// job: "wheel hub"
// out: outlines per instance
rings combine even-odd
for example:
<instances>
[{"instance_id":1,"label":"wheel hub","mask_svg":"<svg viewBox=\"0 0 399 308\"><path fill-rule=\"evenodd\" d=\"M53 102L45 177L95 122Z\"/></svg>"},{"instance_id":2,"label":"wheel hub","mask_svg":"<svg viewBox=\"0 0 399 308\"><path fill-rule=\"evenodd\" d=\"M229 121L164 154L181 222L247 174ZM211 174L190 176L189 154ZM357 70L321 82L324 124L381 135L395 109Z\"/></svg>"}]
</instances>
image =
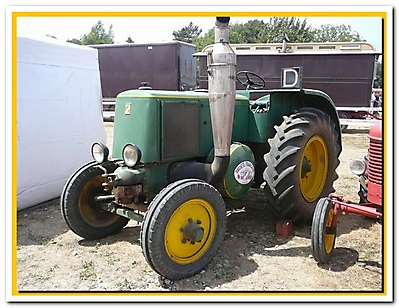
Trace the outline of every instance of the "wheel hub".
<instances>
[{"instance_id":1,"label":"wheel hub","mask_svg":"<svg viewBox=\"0 0 399 308\"><path fill-rule=\"evenodd\" d=\"M306 177L306 174L310 172L312 169L312 167L307 157L305 156L303 159L302 163L301 176L302 179Z\"/></svg>"},{"instance_id":2,"label":"wheel hub","mask_svg":"<svg viewBox=\"0 0 399 308\"><path fill-rule=\"evenodd\" d=\"M204 228L200 226L198 226L202 223L198 219L195 223L191 218L188 221L187 225L183 228L181 230L183 234L183 238L182 242L185 243L188 241L192 243L193 244L195 244L195 242L201 242L204 236Z\"/></svg>"}]
</instances>

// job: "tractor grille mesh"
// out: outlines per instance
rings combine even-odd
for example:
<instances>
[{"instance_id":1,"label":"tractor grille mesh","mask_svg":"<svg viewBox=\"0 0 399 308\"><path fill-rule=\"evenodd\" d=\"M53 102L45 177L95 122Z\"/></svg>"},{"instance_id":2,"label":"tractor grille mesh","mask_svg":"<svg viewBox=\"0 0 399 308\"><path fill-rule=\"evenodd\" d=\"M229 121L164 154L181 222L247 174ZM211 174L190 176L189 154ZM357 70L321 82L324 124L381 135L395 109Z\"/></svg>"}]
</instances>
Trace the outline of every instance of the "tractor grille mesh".
<instances>
[{"instance_id":1,"label":"tractor grille mesh","mask_svg":"<svg viewBox=\"0 0 399 308\"><path fill-rule=\"evenodd\" d=\"M369 155L368 176L370 182L377 184L382 185L383 163L382 157L383 153L382 144L381 140L377 140L370 137Z\"/></svg>"},{"instance_id":2,"label":"tractor grille mesh","mask_svg":"<svg viewBox=\"0 0 399 308\"><path fill-rule=\"evenodd\" d=\"M183 101L179 103L173 102L163 102L162 149L162 158L164 159L182 157L194 157L199 155L199 127L200 109L199 104L187 103Z\"/></svg>"}]
</instances>

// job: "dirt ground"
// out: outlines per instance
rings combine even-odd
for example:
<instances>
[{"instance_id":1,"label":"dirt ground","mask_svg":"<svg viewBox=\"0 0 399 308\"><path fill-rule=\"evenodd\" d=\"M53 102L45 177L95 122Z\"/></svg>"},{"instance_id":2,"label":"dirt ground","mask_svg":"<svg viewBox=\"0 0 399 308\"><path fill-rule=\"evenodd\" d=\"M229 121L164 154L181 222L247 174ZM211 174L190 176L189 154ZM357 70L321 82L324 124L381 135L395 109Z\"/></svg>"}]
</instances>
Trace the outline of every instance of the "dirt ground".
<instances>
[{"instance_id":1,"label":"dirt ground","mask_svg":"<svg viewBox=\"0 0 399 308\"><path fill-rule=\"evenodd\" d=\"M125 301L141 301L135 295L183 295L209 295L211 291L229 301L232 291L239 302L239 296L255 296L257 301L267 301L272 294L283 301L287 294L315 296L321 293L348 296L366 293L379 295L383 291L384 271L382 249L382 227L381 222L358 215L350 214L339 218L336 244L332 261L327 265L318 265L312 256L310 238L310 227L295 228L294 233L287 238L276 237L276 220L266 205L261 190L252 190L240 201L226 200L234 208L245 208L245 211L230 215L227 220L227 231L219 251L208 267L195 276L178 281L163 280L148 266L142 254L139 242L140 225L132 220L119 234L95 241L84 240L69 230L61 215L59 201L55 200L39 207L18 212L17 221L17 243L16 288L20 295L40 292L34 295L50 295L54 297L84 292L88 297L104 293L103 300L113 301L113 297L123 294ZM351 159L365 155L368 144L368 128L350 128L343 135L343 151L340 157L339 178L335 183L336 193L345 196L348 200L358 201L358 178L348 171ZM106 122L108 145L112 144L112 122Z\"/></svg>"}]
</instances>

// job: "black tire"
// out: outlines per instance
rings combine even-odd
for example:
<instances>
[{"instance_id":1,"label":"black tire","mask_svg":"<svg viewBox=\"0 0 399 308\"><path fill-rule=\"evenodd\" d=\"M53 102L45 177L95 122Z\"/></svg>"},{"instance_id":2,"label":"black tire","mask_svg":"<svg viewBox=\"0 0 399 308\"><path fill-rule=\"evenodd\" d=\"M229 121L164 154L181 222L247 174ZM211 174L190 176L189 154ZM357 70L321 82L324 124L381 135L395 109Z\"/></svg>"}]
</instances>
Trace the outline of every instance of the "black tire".
<instances>
[{"instance_id":1,"label":"black tire","mask_svg":"<svg viewBox=\"0 0 399 308\"><path fill-rule=\"evenodd\" d=\"M161 190L153 199L148 207L146 212L145 212L140 233L140 237L142 252L145 258L152 268L154 269L149 261L150 261L150 257L147 252L146 246L146 242L145 238L148 234L144 234L143 230L147 230L149 224L154 213L157 208L158 203L162 200L162 198L172 190L175 190L179 186L185 183L191 182L202 181L197 179L184 179L177 181L170 184Z\"/></svg>"},{"instance_id":2,"label":"black tire","mask_svg":"<svg viewBox=\"0 0 399 308\"><path fill-rule=\"evenodd\" d=\"M334 216L339 214L338 213L334 215L334 203L326 197L325 198L321 198L318 202L315 210L311 228L311 240L312 254L314 258L317 262L321 264L325 264L329 262L331 258L335 245L336 236L337 228L337 220Z\"/></svg>"},{"instance_id":3,"label":"black tire","mask_svg":"<svg viewBox=\"0 0 399 308\"><path fill-rule=\"evenodd\" d=\"M224 236L226 228L226 209L224 201L219 192L212 186L202 181L193 179L177 181L168 186L157 195L151 203L144 217L141 233L141 245L144 257L152 269L160 275L171 280L178 280L192 276L204 269L211 261L216 253ZM196 236L196 240L190 239L190 232Z\"/></svg>"},{"instance_id":4,"label":"black tire","mask_svg":"<svg viewBox=\"0 0 399 308\"><path fill-rule=\"evenodd\" d=\"M93 166L99 163L95 162L96 161L91 161L82 166L77 170L70 176L65 184L62 192L60 197L60 201L61 213L63 217L64 220L66 221L64 210L65 209L63 205L65 202L66 187L68 187L73 179L75 178L77 174L81 172L81 170L82 170L89 167L89 166Z\"/></svg>"},{"instance_id":5,"label":"black tire","mask_svg":"<svg viewBox=\"0 0 399 308\"><path fill-rule=\"evenodd\" d=\"M281 126L275 126L276 133L274 137L268 140L271 149L264 157L266 167L263 174L265 182L264 193L271 208L276 217L290 220L294 223L299 225L311 223L312 218L317 201L321 197L327 196L334 191L333 184L338 177L336 170L339 164L339 157L341 150L339 139L339 133L335 129L335 124L325 112L312 108L303 108L298 112L289 116L285 116Z\"/></svg>"},{"instance_id":6,"label":"black tire","mask_svg":"<svg viewBox=\"0 0 399 308\"><path fill-rule=\"evenodd\" d=\"M87 163L71 176L64 187L61 197L61 210L64 220L72 231L76 234L88 240L95 240L119 233L129 222L128 218L101 209L100 203L95 201L94 197L100 195L105 195L110 193L105 192L102 186L104 180L102 176L102 170L96 167L96 163Z\"/></svg>"}]
</instances>

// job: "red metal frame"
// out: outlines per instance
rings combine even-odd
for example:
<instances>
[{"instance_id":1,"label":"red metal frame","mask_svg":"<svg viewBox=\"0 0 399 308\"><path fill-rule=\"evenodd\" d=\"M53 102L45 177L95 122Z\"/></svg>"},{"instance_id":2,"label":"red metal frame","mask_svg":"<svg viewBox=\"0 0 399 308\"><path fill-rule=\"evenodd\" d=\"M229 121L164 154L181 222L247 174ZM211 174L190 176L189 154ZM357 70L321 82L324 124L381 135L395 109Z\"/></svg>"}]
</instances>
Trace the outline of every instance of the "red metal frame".
<instances>
[{"instance_id":1,"label":"red metal frame","mask_svg":"<svg viewBox=\"0 0 399 308\"><path fill-rule=\"evenodd\" d=\"M344 199L343 196L339 196L330 194L328 199L334 203L334 220L338 219L337 218L339 213L342 213L342 215L347 215L348 213L352 213L361 215L366 216L372 218L381 219L382 217L381 206L377 204L369 202L365 203L355 203L349 200ZM334 221L333 225L336 225L335 221Z\"/></svg>"}]
</instances>

